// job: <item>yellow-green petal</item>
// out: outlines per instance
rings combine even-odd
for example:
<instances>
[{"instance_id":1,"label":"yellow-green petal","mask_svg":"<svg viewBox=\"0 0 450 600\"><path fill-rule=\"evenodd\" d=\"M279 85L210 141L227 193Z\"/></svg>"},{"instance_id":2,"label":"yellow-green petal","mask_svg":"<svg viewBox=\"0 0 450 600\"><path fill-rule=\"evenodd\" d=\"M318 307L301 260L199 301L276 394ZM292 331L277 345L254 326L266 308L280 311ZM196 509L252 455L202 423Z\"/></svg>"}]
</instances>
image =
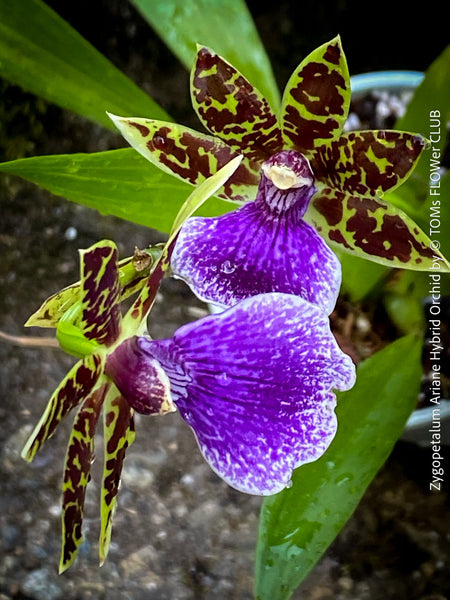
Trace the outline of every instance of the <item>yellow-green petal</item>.
<instances>
[{"instance_id":1,"label":"yellow-green petal","mask_svg":"<svg viewBox=\"0 0 450 600\"><path fill-rule=\"evenodd\" d=\"M427 141L422 136L410 133L390 130L371 130L350 132L343 135L338 139L317 148L310 161L316 180L326 185L354 195L378 197L389 191L393 190L403 183L409 176L416 165L421 153L427 146Z\"/></svg>"},{"instance_id":2,"label":"yellow-green petal","mask_svg":"<svg viewBox=\"0 0 450 600\"><path fill-rule=\"evenodd\" d=\"M346 59L341 45L340 36L337 37L313 51L307 58L302 61L287 83L283 97L280 122L282 129L285 146L298 150L308 156L316 148L325 142L335 138L340 134L347 118L350 101L350 79Z\"/></svg>"},{"instance_id":3,"label":"yellow-green petal","mask_svg":"<svg viewBox=\"0 0 450 600\"><path fill-rule=\"evenodd\" d=\"M103 405L104 425L104 461L103 482L101 496L101 528L99 542L100 565L106 560L110 543L113 517L117 501L117 497L126 450L133 442L135 437L133 411L128 403L115 386L111 385Z\"/></svg>"},{"instance_id":4,"label":"yellow-green petal","mask_svg":"<svg viewBox=\"0 0 450 600\"><path fill-rule=\"evenodd\" d=\"M207 47L199 47L196 61L191 73L191 96L193 107L206 129L228 144L233 151L241 153L252 161L261 162L282 148L282 137L277 118L264 96L238 71L228 62Z\"/></svg>"},{"instance_id":5,"label":"yellow-green petal","mask_svg":"<svg viewBox=\"0 0 450 600\"><path fill-rule=\"evenodd\" d=\"M82 526L86 488L90 478L90 469L94 453L94 437L105 394L110 384L103 382L87 396L76 415L67 449L64 471L63 486L62 519L62 548L60 564L60 572L64 571L73 563L82 540Z\"/></svg>"},{"instance_id":6,"label":"yellow-green petal","mask_svg":"<svg viewBox=\"0 0 450 600\"><path fill-rule=\"evenodd\" d=\"M28 441L22 453L23 458L28 461L32 461L36 453L46 440L51 437L60 421L91 392L103 372L104 364L104 358L100 353L87 356L78 362L69 372L52 395L40 420Z\"/></svg>"},{"instance_id":7,"label":"yellow-green petal","mask_svg":"<svg viewBox=\"0 0 450 600\"><path fill-rule=\"evenodd\" d=\"M172 123L140 118L123 118L112 115L110 116L124 137L132 147L148 160L166 172L195 186L200 184L218 171L237 155L226 143L215 137L200 133L184 126ZM259 183L259 166L244 158L236 171L216 195L222 198L237 201L253 200L256 195L257 187Z\"/></svg>"},{"instance_id":8,"label":"yellow-green petal","mask_svg":"<svg viewBox=\"0 0 450 600\"><path fill-rule=\"evenodd\" d=\"M378 198L364 198L346 193L330 188L325 188L314 196L304 218L313 225L326 241L340 250L392 267L423 271L433 268L443 272L450 270L450 265L443 255L432 249L430 240L414 221L402 211Z\"/></svg>"}]
</instances>

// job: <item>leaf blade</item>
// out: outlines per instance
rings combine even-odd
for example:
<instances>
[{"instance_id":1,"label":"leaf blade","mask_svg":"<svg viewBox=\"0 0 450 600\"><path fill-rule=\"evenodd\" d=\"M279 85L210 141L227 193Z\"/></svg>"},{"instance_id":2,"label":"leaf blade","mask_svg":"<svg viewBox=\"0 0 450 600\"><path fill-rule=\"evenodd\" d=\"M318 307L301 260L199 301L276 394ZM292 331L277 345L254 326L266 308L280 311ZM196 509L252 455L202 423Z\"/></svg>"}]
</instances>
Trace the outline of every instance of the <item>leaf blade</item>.
<instances>
[{"instance_id":1,"label":"leaf blade","mask_svg":"<svg viewBox=\"0 0 450 600\"><path fill-rule=\"evenodd\" d=\"M54 194L96 210L103 214L113 215L120 218L169 233L174 219L179 209L192 190L190 185L164 173L147 161L131 148L88 154L58 155L27 158L0 164L0 172L15 175L39 185ZM212 197L201 209L202 216L213 216L227 212L235 208L234 204Z\"/></svg>"},{"instance_id":2,"label":"leaf blade","mask_svg":"<svg viewBox=\"0 0 450 600\"><path fill-rule=\"evenodd\" d=\"M161 1L147 0L131 0L136 7L157 32L166 44L184 65L190 70L196 54L196 43L212 47L221 55L243 72L247 78L262 91L276 109L279 104L279 93L269 60L251 15L244 0L198 0L194 2L185 2L185 0L165 0Z\"/></svg>"},{"instance_id":3,"label":"leaf blade","mask_svg":"<svg viewBox=\"0 0 450 600\"><path fill-rule=\"evenodd\" d=\"M417 402L421 376L420 359L421 339L407 336L398 340L358 366L357 382L353 389L338 395L338 432L327 453L318 461L305 465L294 473L293 487L265 500L262 508L257 551L256 576L256 600L287 600L295 589L311 570L353 512L370 482L384 462L402 431L408 417ZM373 389L379 389L379 397L374 398ZM383 436L380 436L380 423L383 423ZM398 365L393 373L392 364Z\"/></svg>"},{"instance_id":4,"label":"leaf blade","mask_svg":"<svg viewBox=\"0 0 450 600\"><path fill-rule=\"evenodd\" d=\"M0 0L0 74L6 79L47 100L84 116L108 128L112 127L105 111L110 111L128 115L141 114L154 118L171 119L158 104L111 63L55 12L39 0L23 0L11 3L6 0Z\"/></svg>"}]
</instances>

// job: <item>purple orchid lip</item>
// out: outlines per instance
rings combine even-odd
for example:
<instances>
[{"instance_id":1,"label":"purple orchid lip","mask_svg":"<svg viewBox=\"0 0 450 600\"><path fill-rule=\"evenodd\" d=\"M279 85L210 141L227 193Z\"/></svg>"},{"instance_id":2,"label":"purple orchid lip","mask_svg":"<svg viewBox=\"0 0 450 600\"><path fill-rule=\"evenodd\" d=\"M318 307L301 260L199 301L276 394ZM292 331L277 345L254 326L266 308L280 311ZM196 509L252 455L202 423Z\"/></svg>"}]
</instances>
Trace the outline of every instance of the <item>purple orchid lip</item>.
<instances>
[{"instance_id":1,"label":"purple orchid lip","mask_svg":"<svg viewBox=\"0 0 450 600\"><path fill-rule=\"evenodd\" d=\"M201 451L213 470L230 485L244 492L261 495L276 493L288 485L294 469L321 456L332 441L337 427L334 389L347 390L355 383L355 368L350 358L340 350L330 330L328 317L317 307L293 295L272 293L259 295L243 301L226 311L183 326L168 340L154 340L144 337L127 340L108 357L107 372L133 407L145 414L155 414L155 398L166 397L168 389L161 371L170 383L170 399L193 430Z\"/></svg>"},{"instance_id":2,"label":"purple orchid lip","mask_svg":"<svg viewBox=\"0 0 450 600\"><path fill-rule=\"evenodd\" d=\"M262 293L278 292L294 294L322 307L329 315L334 308L341 284L341 266L335 255L316 231L302 218L316 189L308 160L297 151L281 151L264 162L257 198L234 211L218 217L188 219L182 227L171 260L171 267L174 275L184 280L201 300L220 306L231 306L244 299Z\"/></svg>"}]
</instances>

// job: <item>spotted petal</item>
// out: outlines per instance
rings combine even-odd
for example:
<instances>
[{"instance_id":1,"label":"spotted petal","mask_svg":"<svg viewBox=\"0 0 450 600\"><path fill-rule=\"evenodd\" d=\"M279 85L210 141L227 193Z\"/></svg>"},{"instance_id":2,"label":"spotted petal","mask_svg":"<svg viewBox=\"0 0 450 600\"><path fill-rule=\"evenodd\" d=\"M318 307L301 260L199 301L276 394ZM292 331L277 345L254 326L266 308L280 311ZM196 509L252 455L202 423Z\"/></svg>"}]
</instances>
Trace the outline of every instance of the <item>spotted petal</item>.
<instances>
[{"instance_id":1,"label":"spotted petal","mask_svg":"<svg viewBox=\"0 0 450 600\"><path fill-rule=\"evenodd\" d=\"M93 340L100 344L109 346L119 337L121 316L120 309L120 289L118 267L117 263L118 257L117 247L113 242L106 240L96 244L88 249L80 252L81 258L81 288L80 292L81 316L78 326L86 338Z\"/></svg>"},{"instance_id":2,"label":"spotted petal","mask_svg":"<svg viewBox=\"0 0 450 600\"><path fill-rule=\"evenodd\" d=\"M62 535L62 549L60 565L60 572L66 570L73 562L76 556L78 548L82 540L82 525L86 487L90 478L90 469L93 458L94 446L94 437L98 419L106 391L110 384L104 383L90 393L82 404L74 422L67 450L64 472L63 488Z\"/></svg>"},{"instance_id":3,"label":"spotted petal","mask_svg":"<svg viewBox=\"0 0 450 600\"><path fill-rule=\"evenodd\" d=\"M294 468L319 458L326 450L336 432L335 399L332 389L348 389L354 384L355 372L353 361L339 349L329 327L329 319L319 308L293 295L272 293L255 296L218 315L214 315L184 326L176 332L172 339L151 341L144 337L127 343L135 345L134 352L141 352L143 362L158 360L170 379L172 396L182 416L193 429L204 457L216 473L232 486L244 492L261 495L277 493L289 483ZM140 372L129 371L130 381L138 380Z\"/></svg>"},{"instance_id":4,"label":"spotted petal","mask_svg":"<svg viewBox=\"0 0 450 600\"><path fill-rule=\"evenodd\" d=\"M295 149L309 156L312 150L325 142L337 137L341 132L348 114L350 99L350 82L347 64L339 36L316 49L300 64L287 83L282 102L281 123L286 147Z\"/></svg>"},{"instance_id":5,"label":"spotted petal","mask_svg":"<svg viewBox=\"0 0 450 600\"><path fill-rule=\"evenodd\" d=\"M103 372L104 358L99 354L92 354L77 363L66 376L51 397L44 413L21 454L26 460L31 461L36 453L42 445L54 432L57 426L66 415L86 398L93 389Z\"/></svg>"},{"instance_id":6,"label":"spotted petal","mask_svg":"<svg viewBox=\"0 0 450 600\"><path fill-rule=\"evenodd\" d=\"M171 265L174 275L186 281L200 299L215 304L230 306L245 298L272 291L294 294L322 307L328 315L333 310L339 291L341 280L341 269L338 259L312 227L297 216L295 209L275 216L269 212L267 205L257 200L223 216L211 218L193 218L188 220L182 228L172 257Z\"/></svg>"},{"instance_id":7,"label":"spotted petal","mask_svg":"<svg viewBox=\"0 0 450 600\"><path fill-rule=\"evenodd\" d=\"M402 211L378 198L363 198L341 192L331 188L326 188L314 196L305 217L330 244L343 251L392 267L408 268L414 270L427 270L431 268L439 268L443 271L450 271L449 263L441 253L431 248L431 242L427 235ZM438 262L440 267L432 266Z\"/></svg>"},{"instance_id":8,"label":"spotted petal","mask_svg":"<svg viewBox=\"0 0 450 600\"><path fill-rule=\"evenodd\" d=\"M425 139L421 136L403 132L383 130L350 132L343 135L338 139L323 145L317 149L310 161L316 180L321 181L324 185L333 187L341 191L356 195L376 197L389 190L393 190L409 177L427 143Z\"/></svg>"},{"instance_id":9,"label":"spotted petal","mask_svg":"<svg viewBox=\"0 0 450 600\"><path fill-rule=\"evenodd\" d=\"M121 260L118 264L118 271L120 287L120 302L122 302L130 296L137 292L143 287L152 267L159 257L161 253L160 245L156 245L143 250L136 249L134 255ZM80 301L81 292L81 280L57 292L45 300L37 311L31 315L25 324L26 327L35 326L56 328L60 320L69 309L75 304Z\"/></svg>"},{"instance_id":10,"label":"spotted petal","mask_svg":"<svg viewBox=\"0 0 450 600\"><path fill-rule=\"evenodd\" d=\"M249 83L247 79L230 64L208 48L200 47L197 54L197 58L191 73L191 94L193 106L205 127L224 141L235 151L241 153L250 160L261 162L282 148L282 138L277 119L264 96Z\"/></svg>"},{"instance_id":11,"label":"spotted petal","mask_svg":"<svg viewBox=\"0 0 450 600\"><path fill-rule=\"evenodd\" d=\"M111 385L104 402L103 412L104 416L104 466L101 511L101 529L99 543L99 552L101 565L105 560L109 549L114 511L117 503L117 497L126 450L133 443L135 435L134 428L133 410L114 385Z\"/></svg>"},{"instance_id":12,"label":"spotted petal","mask_svg":"<svg viewBox=\"0 0 450 600\"><path fill-rule=\"evenodd\" d=\"M148 160L163 170L193 185L197 185L214 174L238 154L225 143L218 139L177 124L140 118L123 118L109 115L130 145ZM238 201L253 199L255 195L259 179L259 166L244 158L241 164L217 195L226 199Z\"/></svg>"}]
</instances>

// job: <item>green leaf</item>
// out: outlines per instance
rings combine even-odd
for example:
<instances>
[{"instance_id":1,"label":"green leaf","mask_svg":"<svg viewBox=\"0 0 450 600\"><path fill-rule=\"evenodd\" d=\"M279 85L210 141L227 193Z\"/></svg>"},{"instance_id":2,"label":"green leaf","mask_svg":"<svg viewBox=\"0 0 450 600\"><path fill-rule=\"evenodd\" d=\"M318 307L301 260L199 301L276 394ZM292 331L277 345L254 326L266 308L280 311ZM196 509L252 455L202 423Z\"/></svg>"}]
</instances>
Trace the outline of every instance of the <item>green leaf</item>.
<instances>
[{"instance_id":1,"label":"green leaf","mask_svg":"<svg viewBox=\"0 0 450 600\"><path fill-rule=\"evenodd\" d=\"M279 108L279 93L267 55L255 25L244 0L199 0L188 2L184 0L130 0L148 21L166 44L184 65L190 69L194 61L197 44L211 47L244 74L267 98L274 108Z\"/></svg>"},{"instance_id":2,"label":"green leaf","mask_svg":"<svg viewBox=\"0 0 450 600\"><path fill-rule=\"evenodd\" d=\"M111 215L168 233L179 209L192 190L191 186L165 173L147 161L131 148L98 153L35 157L8 162L0 164L0 172L16 175L34 183L48 190L54 194L97 210L102 214ZM234 204L211 197L202 207L201 214L205 216L219 215L235 208Z\"/></svg>"},{"instance_id":3,"label":"green leaf","mask_svg":"<svg viewBox=\"0 0 450 600\"><path fill-rule=\"evenodd\" d=\"M421 377L420 354L422 339L408 336L394 342L359 365L356 384L353 389L338 395L338 432L328 451L318 461L303 466L294 473L292 488L265 499L262 509L256 560L256 600L287 600L317 562L355 510L367 487L389 455L417 401Z\"/></svg>"},{"instance_id":4,"label":"green leaf","mask_svg":"<svg viewBox=\"0 0 450 600\"><path fill-rule=\"evenodd\" d=\"M389 272L389 268L376 262L347 253L336 251L342 268L342 280L341 293L348 294L351 301L356 302L360 301L376 288L381 287L382 283Z\"/></svg>"},{"instance_id":5,"label":"green leaf","mask_svg":"<svg viewBox=\"0 0 450 600\"><path fill-rule=\"evenodd\" d=\"M450 83L450 44L425 72L425 76L407 107L405 114L397 122L395 128L410 131L418 131L430 139L433 148L437 148L442 152L444 148L446 139L446 124L450 114L450 99L449 95ZM429 175L429 154L421 158L414 174L427 182ZM439 111L440 128L436 128L430 118L435 111ZM439 130L439 135L435 135Z\"/></svg>"},{"instance_id":6,"label":"green leaf","mask_svg":"<svg viewBox=\"0 0 450 600\"><path fill-rule=\"evenodd\" d=\"M15 2L0 0L0 76L47 100L84 116L108 128L113 128L106 111L132 116L139 115L162 119L171 119L158 104L111 63L68 24L40 0L22 0Z\"/></svg>"}]
</instances>

